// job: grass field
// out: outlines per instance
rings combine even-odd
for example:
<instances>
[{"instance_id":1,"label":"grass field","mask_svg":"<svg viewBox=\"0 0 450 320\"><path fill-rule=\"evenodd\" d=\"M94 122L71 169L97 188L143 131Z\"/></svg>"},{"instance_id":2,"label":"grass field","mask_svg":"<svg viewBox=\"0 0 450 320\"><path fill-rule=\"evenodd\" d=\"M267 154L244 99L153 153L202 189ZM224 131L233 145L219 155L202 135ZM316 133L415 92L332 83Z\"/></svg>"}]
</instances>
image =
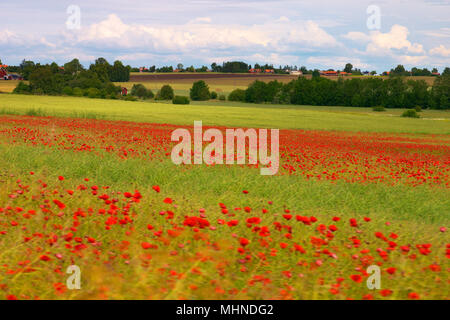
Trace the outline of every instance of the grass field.
<instances>
[{"instance_id":1,"label":"grass field","mask_svg":"<svg viewBox=\"0 0 450 320\"><path fill-rule=\"evenodd\" d=\"M369 299L448 299L450 203L450 117L447 111L424 110L421 120L400 118L401 109L378 113L362 108L258 105L210 101L180 107L166 103L132 102L82 98L30 96L2 94L0 102L0 299ZM253 165L177 166L170 161L170 134L177 125L192 126L194 120L202 120L204 125L233 127L280 128L280 170L276 176L261 176ZM81 290L68 290L66 269L71 263L81 268ZM369 290L366 285L368 265L378 265L381 271L381 290Z\"/></svg>"},{"instance_id":2,"label":"grass field","mask_svg":"<svg viewBox=\"0 0 450 320\"><path fill-rule=\"evenodd\" d=\"M376 132L414 133L435 134L450 134L450 111L425 110L421 113L422 119L411 119L401 118L402 109L390 110L383 112L374 112L369 108L362 108L267 105L263 105L227 102L200 102L185 106L174 105L166 102L157 103L151 102L134 102L68 97L31 96L13 95L0 95L0 113L19 114L26 114L30 112L48 116L77 117L157 123L168 123L180 125L192 125L195 120L202 120L205 125L210 125L244 127L270 127L286 129L334 130Z\"/></svg>"},{"instance_id":3,"label":"grass field","mask_svg":"<svg viewBox=\"0 0 450 320\"><path fill-rule=\"evenodd\" d=\"M0 80L0 93L8 93L12 92L17 85L20 81L16 80L7 80L9 81Z\"/></svg>"}]
</instances>

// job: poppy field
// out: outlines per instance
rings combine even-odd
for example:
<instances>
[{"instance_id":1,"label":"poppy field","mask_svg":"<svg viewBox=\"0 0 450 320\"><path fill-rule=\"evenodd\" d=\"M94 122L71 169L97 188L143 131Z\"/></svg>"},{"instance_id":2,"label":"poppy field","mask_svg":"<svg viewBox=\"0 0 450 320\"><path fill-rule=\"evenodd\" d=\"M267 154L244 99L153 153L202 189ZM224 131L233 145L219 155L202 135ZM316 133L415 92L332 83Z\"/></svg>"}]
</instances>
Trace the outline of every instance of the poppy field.
<instances>
[{"instance_id":1,"label":"poppy field","mask_svg":"<svg viewBox=\"0 0 450 320\"><path fill-rule=\"evenodd\" d=\"M258 165L174 165L171 161L171 132L179 127L192 128L192 123L186 125L3 114L0 120L0 299L450 299L450 293L450 208L450 135L287 129L280 129L280 168L276 176L260 176ZM81 271L81 289L67 288L67 267L77 265ZM379 289L368 289L369 266L379 266L381 283Z\"/></svg>"}]
</instances>

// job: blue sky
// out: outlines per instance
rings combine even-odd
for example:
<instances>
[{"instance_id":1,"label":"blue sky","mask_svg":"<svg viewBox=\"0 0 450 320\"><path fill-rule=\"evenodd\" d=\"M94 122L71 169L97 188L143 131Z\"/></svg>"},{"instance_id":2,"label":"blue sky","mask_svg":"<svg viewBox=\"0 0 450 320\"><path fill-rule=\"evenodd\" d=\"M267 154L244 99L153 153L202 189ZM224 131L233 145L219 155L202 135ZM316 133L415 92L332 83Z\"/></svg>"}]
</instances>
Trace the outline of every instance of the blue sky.
<instances>
[{"instance_id":1,"label":"blue sky","mask_svg":"<svg viewBox=\"0 0 450 320\"><path fill-rule=\"evenodd\" d=\"M0 20L0 59L6 64L18 64L24 58L43 63L54 61L62 63L77 57L86 65L101 56L111 61L119 59L132 66L175 65L180 62L187 66L209 65L213 62L240 60L250 63L271 63L275 65L304 65L310 68L342 68L347 61L364 70L385 71L398 64L402 64L409 68L413 66L442 69L450 64L450 0L411 0L375 1L353 0L342 1L266 0L259 1L231 0L167 0L163 1L141 0L128 1L42 0L17 0L0 3L0 10L3 14ZM71 4L80 9L79 19L67 9ZM79 20L80 28L70 28ZM369 6L377 10L366 13Z\"/></svg>"}]
</instances>

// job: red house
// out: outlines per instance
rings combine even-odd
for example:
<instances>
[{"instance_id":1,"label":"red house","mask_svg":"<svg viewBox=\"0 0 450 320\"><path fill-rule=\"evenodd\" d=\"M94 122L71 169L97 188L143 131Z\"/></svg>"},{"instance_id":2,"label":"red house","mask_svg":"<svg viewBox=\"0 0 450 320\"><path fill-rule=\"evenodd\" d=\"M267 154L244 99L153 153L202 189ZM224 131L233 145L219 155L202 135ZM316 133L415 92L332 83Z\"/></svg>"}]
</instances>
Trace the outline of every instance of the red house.
<instances>
[{"instance_id":1,"label":"red house","mask_svg":"<svg viewBox=\"0 0 450 320\"><path fill-rule=\"evenodd\" d=\"M7 80L8 73L7 72L7 65L0 65L0 79L3 79Z\"/></svg>"},{"instance_id":2,"label":"red house","mask_svg":"<svg viewBox=\"0 0 450 320\"><path fill-rule=\"evenodd\" d=\"M338 72L336 71L323 71L322 70L321 75L326 76L334 76L338 75Z\"/></svg>"}]
</instances>

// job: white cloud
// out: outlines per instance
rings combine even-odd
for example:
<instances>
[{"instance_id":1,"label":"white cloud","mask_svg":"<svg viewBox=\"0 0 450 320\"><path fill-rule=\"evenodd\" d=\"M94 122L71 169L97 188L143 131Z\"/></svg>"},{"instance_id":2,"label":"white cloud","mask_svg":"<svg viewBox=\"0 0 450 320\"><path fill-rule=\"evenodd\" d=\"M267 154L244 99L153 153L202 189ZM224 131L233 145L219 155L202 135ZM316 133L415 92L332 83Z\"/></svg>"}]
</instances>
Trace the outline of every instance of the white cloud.
<instances>
[{"instance_id":1,"label":"white cloud","mask_svg":"<svg viewBox=\"0 0 450 320\"><path fill-rule=\"evenodd\" d=\"M431 55L435 55L445 57L449 57L450 55L450 48L445 47L444 45L440 45L439 47L436 47L432 49L430 49L429 54Z\"/></svg>"},{"instance_id":2,"label":"white cloud","mask_svg":"<svg viewBox=\"0 0 450 320\"><path fill-rule=\"evenodd\" d=\"M398 25L394 25L389 32L383 33L379 31L375 31L370 34L370 42L367 46L367 51L376 53L377 52L385 52L392 49L404 49L410 53L416 53L416 54L424 52L422 45L417 43L411 43L408 39L409 31L406 27Z\"/></svg>"},{"instance_id":3,"label":"white cloud","mask_svg":"<svg viewBox=\"0 0 450 320\"><path fill-rule=\"evenodd\" d=\"M397 61L402 64L411 65L419 65L428 61L429 59L429 57L425 55L417 56L405 55L401 55L397 57Z\"/></svg>"},{"instance_id":4,"label":"white cloud","mask_svg":"<svg viewBox=\"0 0 450 320\"><path fill-rule=\"evenodd\" d=\"M89 28L84 28L78 35L78 41L101 40L105 40L120 39L127 35L127 32L131 31L131 29L128 25L124 24L118 16L110 14L107 19L95 24L92 24Z\"/></svg>"},{"instance_id":5,"label":"white cloud","mask_svg":"<svg viewBox=\"0 0 450 320\"><path fill-rule=\"evenodd\" d=\"M211 24L209 18L196 19L180 25L175 24L167 25L157 25L125 24L117 15L111 14L107 19L81 30L75 39L78 43L89 43L90 45L125 48L136 47L144 47L149 50L188 51L206 49L248 48L246 49L265 48L274 51L283 50L286 46L301 45L309 47L332 47L340 45L335 38L322 29L317 23L310 21L291 22L285 19L250 26L229 24L225 25Z\"/></svg>"},{"instance_id":6,"label":"white cloud","mask_svg":"<svg viewBox=\"0 0 450 320\"><path fill-rule=\"evenodd\" d=\"M288 22L291 20L289 18L285 16L281 16L278 20L278 21L283 22Z\"/></svg>"},{"instance_id":7,"label":"white cloud","mask_svg":"<svg viewBox=\"0 0 450 320\"><path fill-rule=\"evenodd\" d=\"M56 46L55 44L48 41L45 37L41 37L40 42L42 44L49 47L55 48Z\"/></svg>"},{"instance_id":8,"label":"white cloud","mask_svg":"<svg viewBox=\"0 0 450 320\"><path fill-rule=\"evenodd\" d=\"M422 44L413 42L408 39L410 33L407 27L395 24L391 27L390 31L385 33L378 31L372 31L368 33L356 32L349 32L342 37L365 44L365 51L355 50L356 53L363 57L374 59L378 59L382 58L393 63L398 63L408 65L418 65L426 63L436 64L436 62L430 60ZM430 53L439 54L445 53L445 48L438 47L430 51Z\"/></svg>"},{"instance_id":9,"label":"white cloud","mask_svg":"<svg viewBox=\"0 0 450 320\"><path fill-rule=\"evenodd\" d=\"M421 31L420 33L430 37L443 38L449 38L450 36L450 28L446 27L445 28L441 28L436 30L431 30Z\"/></svg>"},{"instance_id":10,"label":"white cloud","mask_svg":"<svg viewBox=\"0 0 450 320\"><path fill-rule=\"evenodd\" d=\"M57 46L53 43L49 42L44 36L36 36L32 34L21 34L13 32L7 29L3 30L0 30L0 44L6 46L13 47L13 46L22 47L29 47L42 45L46 47L50 47L53 48ZM2 50L2 51L6 49L5 46Z\"/></svg>"},{"instance_id":11,"label":"white cloud","mask_svg":"<svg viewBox=\"0 0 450 320\"><path fill-rule=\"evenodd\" d=\"M364 41L368 42L366 50L369 53L375 53L384 54L391 51L391 49L404 50L409 53L419 54L424 52L423 46L418 43L412 43L408 39L409 31L406 27L396 24L391 27L391 29L389 32L383 33L379 31L373 31L366 35L360 32L350 32L345 36L348 38L359 41Z\"/></svg>"},{"instance_id":12,"label":"white cloud","mask_svg":"<svg viewBox=\"0 0 450 320\"><path fill-rule=\"evenodd\" d=\"M4 30L0 30L0 44L5 45L7 44L12 45L21 45L25 43L24 39L15 33L6 29Z\"/></svg>"},{"instance_id":13,"label":"white cloud","mask_svg":"<svg viewBox=\"0 0 450 320\"><path fill-rule=\"evenodd\" d=\"M413 43L408 40L409 30L405 26L397 25L398 24L392 26L389 32L383 33L379 31L372 31L368 34L360 32L349 32L342 37L355 41L368 43L365 52L375 54L382 54L391 53L391 49L404 50L408 53L417 54L424 53L424 49L422 45L418 43Z\"/></svg>"},{"instance_id":14,"label":"white cloud","mask_svg":"<svg viewBox=\"0 0 450 320\"><path fill-rule=\"evenodd\" d=\"M362 42L366 42L370 41L371 38L370 35L366 34L362 32L348 32L347 34L343 36L344 38L349 39L355 41Z\"/></svg>"},{"instance_id":15,"label":"white cloud","mask_svg":"<svg viewBox=\"0 0 450 320\"><path fill-rule=\"evenodd\" d=\"M209 17L199 17L192 20L190 21L193 23L211 23L212 21L213 20Z\"/></svg>"}]
</instances>

